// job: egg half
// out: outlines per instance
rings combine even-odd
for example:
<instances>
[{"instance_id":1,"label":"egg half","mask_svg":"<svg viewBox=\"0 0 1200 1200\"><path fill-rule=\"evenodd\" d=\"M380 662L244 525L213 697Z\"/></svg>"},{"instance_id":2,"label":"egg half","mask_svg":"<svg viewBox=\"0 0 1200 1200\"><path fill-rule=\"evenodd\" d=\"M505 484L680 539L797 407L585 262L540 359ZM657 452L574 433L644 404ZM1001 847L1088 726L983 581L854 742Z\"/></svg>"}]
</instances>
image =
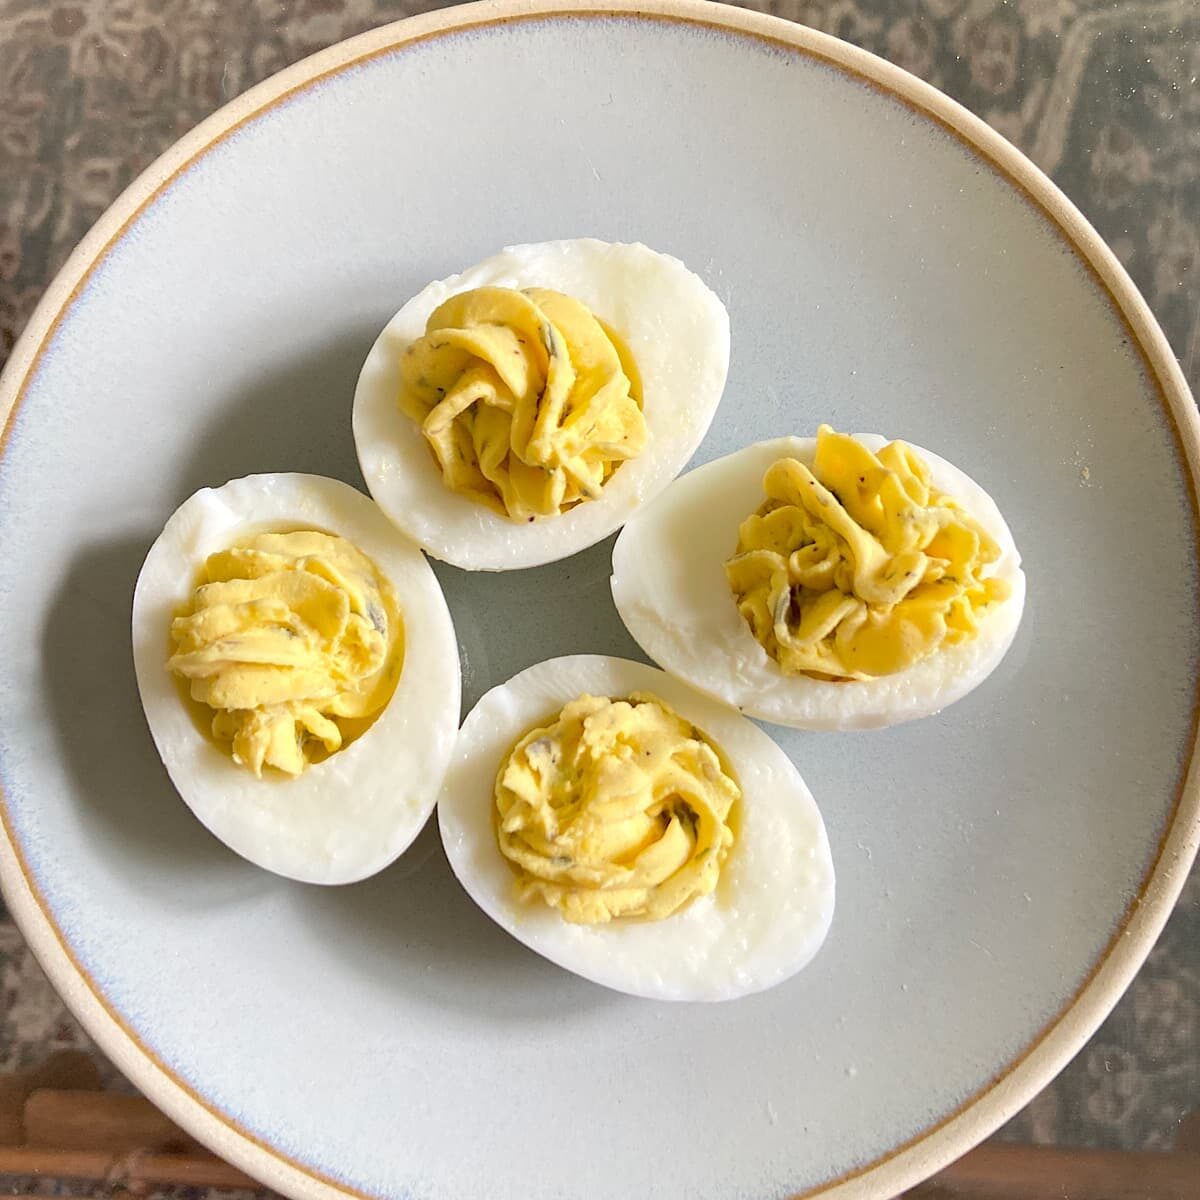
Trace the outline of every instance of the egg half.
<instances>
[{"instance_id":1,"label":"egg half","mask_svg":"<svg viewBox=\"0 0 1200 1200\"><path fill-rule=\"evenodd\" d=\"M1014 639L1024 607L1025 577L1011 532L989 494L953 464L917 446L910 447L927 463L933 487L962 506L997 543L1001 554L989 573L1008 583L1009 597L983 611L978 632L969 640L938 649L898 673L862 680L834 681L784 673L754 636L736 605L724 569L737 544L740 523L763 502L763 475L778 459L792 457L811 467L817 439L787 437L757 443L685 474L627 524L614 545L611 585L613 598L624 624L643 650L663 668L697 688L753 717L801 729L848 730L888 726L933 714L972 691L997 667ZM887 442L878 435L854 435L867 449L878 452Z\"/></svg>"},{"instance_id":2,"label":"egg half","mask_svg":"<svg viewBox=\"0 0 1200 1200\"><path fill-rule=\"evenodd\" d=\"M455 633L440 586L421 551L401 537L369 498L343 482L305 474L254 475L194 493L170 518L145 559L134 593L132 629L136 677L149 728L173 784L195 815L217 837L244 858L275 873L309 883L342 884L365 878L384 868L407 848L430 816L454 743L460 710L460 673ZM385 706L361 735L293 779L273 770L257 778L207 731L213 711L191 702L169 668L172 620L191 600L199 572L209 555L226 550L252 533L314 530L342 537L367 556L390 586L403 627L403 660L397 684Z\"/></svg>"},{"instance_id":3,"label":"egg half","mask_svg":"<svg viewBox=\"0 0 1200 1200\"><path fill-rule=\"evenodd\" d=\"M829 931L834 907L834 872L827 835L818 808L794 764L767 734L732 710L710 700L654 667L617 658L583 655L540 662L485 694L464 722L437 809L441 834L450 865L467 892L494 921L538 954L583 977L621 992L661 1000L720 1001L763 990L791 977L813 958ZM733 842L714 890L661 920L617 920L597 925L572 924L546 903L518 898L516 874L497 846L494 791L499 769L522 736L554 719L565 704L583 695L625 699L636 693L651 693L692 724L719 750L741 790Z\"/></svg>"},{"instance_id":4,"label":"egg half","mask_svg":"<svg viewBox=\"0 0 1200 1200\"><path fill-rule=\"evenodd\" d=\"M663 490L686 464L709 428L722 394L729 364L730 338L728 314L716 295L677 259L639 244L610 244L591 238L513 246L457 275L432 283L404 305L380 334L361 371L354 399L353 428L360 466L372 496L397 527L435 557L468 570L504 570L530 567L568 557L598 542L621 526L638 507ZM477 288L548 289L578 300L617 335L637 366L645 428L645 449L616 468L594 499L587 499L561 513L518 522L448 487L419 425L400 410L401 358L425 335L428 318L450 297Z\"/></svg>"}]
</instances>

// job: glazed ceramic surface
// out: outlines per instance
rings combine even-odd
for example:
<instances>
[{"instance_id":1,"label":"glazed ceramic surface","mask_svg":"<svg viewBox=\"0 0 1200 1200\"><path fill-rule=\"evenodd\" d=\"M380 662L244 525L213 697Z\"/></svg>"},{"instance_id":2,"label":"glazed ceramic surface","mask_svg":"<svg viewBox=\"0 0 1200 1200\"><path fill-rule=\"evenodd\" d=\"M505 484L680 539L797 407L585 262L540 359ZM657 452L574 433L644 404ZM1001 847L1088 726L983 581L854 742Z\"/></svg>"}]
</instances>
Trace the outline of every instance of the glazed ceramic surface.
<instances>
[{"instance_id":1,"label":"glazed ceramic surface","mask_svg":"<svg viewBox=\"0 0 1200 1200\"><path fill-rule=\"evenodd\" d=\"M672 1L624 13L545 13L521 3L434 14L339 46L252 91L190 135L116 204L53 286L4 378L0 412L11 406L0 472L0 813L0 873L9 905L70 1005L135 1083L208 1143L280 1190L308 1198L350 1191L400 1197L768 1197L809 1190L881 1199L956 1156L1011 1114L1084 1042L1150 948L1195 849L1197 802L1190 771L1199 653L1194 412L1164 340L1118 266L1070 206L1020 156L946 99L870 56L770 18ZM939 717L869 735L771 732L802 769L827 823L839 881L831 938L809 969L773 991L725 1005L664 1005L606 992L535 957L476 911L447 870L433 826L379 878L336 890L290 883L249 866L212 839L172 791L138 708L128 637L132 586L146 550L172 509L195 488L257 471L314 471L358 482L349 417L356 372L383 323L415 291L509 243L585 235L641 241L680 257L720 294L731 312L734 358L724 401L696 463L765 437L812 433L819 421L913 439L960 465L996 498L1021 547L1030 590L1015 647L987 684ZM608 598L610 540L564 563L496 577L438 567L461 641L465 704L536 660L579 651L637 656Z\"/></svg>"}]
</instances>

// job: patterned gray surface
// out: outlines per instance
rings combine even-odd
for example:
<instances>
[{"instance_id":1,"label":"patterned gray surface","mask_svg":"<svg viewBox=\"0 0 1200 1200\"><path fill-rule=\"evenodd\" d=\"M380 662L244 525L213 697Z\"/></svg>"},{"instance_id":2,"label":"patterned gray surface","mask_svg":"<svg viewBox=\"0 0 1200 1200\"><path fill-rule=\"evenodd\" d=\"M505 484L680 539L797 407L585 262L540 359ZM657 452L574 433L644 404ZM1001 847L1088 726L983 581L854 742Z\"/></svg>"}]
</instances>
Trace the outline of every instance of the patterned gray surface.
<instances>
[{"instance_id":1,"label":"patterned gray surface","mask_svg":"<svg viewBox=\"0 0 1200 1200\"><path fill-rule=\"evenodd\" d=\"M749 6L824 29L895 61L956 97L1032 156L1080 206L1125 263L1162 323L1195 391L1200 382L1200 10L1195 0L1134 3L1076 0L751 0ZM175 139L223 102L292 61L356 32L436 5L403 0L253 0L234 5L212 0L0 0L0 364L45 287L80 237L126 184ZM1182 1114L1200 1105L1200 875L1193 872L1178 909L1132 988L1077 1060L998 1136L1012 1140L1128 1148L1165 1148ZM52 1049L88 1045L0 909L0 1072L32 1064ZM105 1191L29 1180L0 1180L9 1193Z\"/></svg>"}]
</instances>

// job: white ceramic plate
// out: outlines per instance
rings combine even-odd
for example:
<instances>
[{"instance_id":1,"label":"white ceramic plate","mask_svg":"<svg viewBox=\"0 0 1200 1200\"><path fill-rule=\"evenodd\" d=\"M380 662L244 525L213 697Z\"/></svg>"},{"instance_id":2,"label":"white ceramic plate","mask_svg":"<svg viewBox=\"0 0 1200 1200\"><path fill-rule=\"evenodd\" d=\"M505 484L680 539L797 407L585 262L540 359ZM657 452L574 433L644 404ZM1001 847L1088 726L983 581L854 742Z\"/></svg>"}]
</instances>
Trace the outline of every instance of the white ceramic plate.
<instances>
[{"instance_id":1,"label":"white ceramic plate","mask_svg":"<svg viewBox=\"0 0 1200 1200\"><path fill-rule=\"evenodd\" d=\"M8 903L58 986L106 1051L156 1102L221 1153L292 1196L743 1198L805 1191L882 1199L956 1156L1011 1114L1080 1046L1131 977L1166 917L1196 845L1198 798L1191 771L1200 651L1195 414L1166 343L1120 268L1067 201L1016 152L946 98L866 54L767 17L680 0L638 0L623 14L545 12L523 2L443 11L336 47L253 90L187 136L121 198L73 257L35 315L4 379L0 413L11 409L0 467L0 776L4 785L0 870ZM128 646L129 597L142 555L167 515L195 487L256 471L302 470L356 477L349 413L356 372L383 322L422 285L510 243L580 235L644 242L683 258L727 300L734 329L727 397L697 460L818 424L897 431L959 463L998 500L1024 553L1030 596L1017 644L988 684L937 718L874 734L777 734L821 803L838 869L839 905L829 941L809 969L778 989L724 1006L668 1006L619 996L572 977L522 949L469 903L442 861L434 829L378 879L339 890L294 885L248 866L209 837L171 790L141 719ZM465 702L532 661L569 652L635 653L608 600L608 542L565 563L495 579L439 568L462 641Z\"/></svg>"}]
</instances>

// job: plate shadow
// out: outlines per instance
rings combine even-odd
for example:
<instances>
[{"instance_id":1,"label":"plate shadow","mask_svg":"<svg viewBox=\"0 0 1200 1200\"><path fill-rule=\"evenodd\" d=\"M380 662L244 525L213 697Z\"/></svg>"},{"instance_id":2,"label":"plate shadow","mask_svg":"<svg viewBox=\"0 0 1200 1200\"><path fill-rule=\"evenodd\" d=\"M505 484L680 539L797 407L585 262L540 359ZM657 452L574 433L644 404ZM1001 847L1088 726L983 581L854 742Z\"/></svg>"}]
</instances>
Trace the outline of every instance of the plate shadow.
<instances>
[{"instance_id":1,"label":"plate shadow","mask_svg":"<svg viewBox=\"0 0 1200 1200\"><path fill-rule=\"evenodd\" d=\"M130 615L134 583L152 537L148 535L86 546L73 560L48 611L42 634L42 662L51 717L62 762L70 775L82 820L113 852L113 868L147 881L166 868L173 877L172 900L183 902L193 884L203 883L196 901L207 906L236 900L254 880L249 868L203 828L176 793L149 736L137 689L130 640Z\"/></svg>"},{"instance_id":2,"label":"plate shadow","mask_svg":"<svg viewBox=\"0 0 1200 1200\"><path fill-rule=\"evenodd\" d=\"M623 997L575 977L537 955L497 926L474 904L454 876L443 851L435 814L403 857L382 873L361 883L337 888L304 888L296 901L305 918L321 931L323 941L342 964L349 979L360 978L419 999L435 1007L452 1008L471 1019L492 1024L544 1023L568 1010L576 1014L622 1002Z\"/></svg>"}]
</instances>

